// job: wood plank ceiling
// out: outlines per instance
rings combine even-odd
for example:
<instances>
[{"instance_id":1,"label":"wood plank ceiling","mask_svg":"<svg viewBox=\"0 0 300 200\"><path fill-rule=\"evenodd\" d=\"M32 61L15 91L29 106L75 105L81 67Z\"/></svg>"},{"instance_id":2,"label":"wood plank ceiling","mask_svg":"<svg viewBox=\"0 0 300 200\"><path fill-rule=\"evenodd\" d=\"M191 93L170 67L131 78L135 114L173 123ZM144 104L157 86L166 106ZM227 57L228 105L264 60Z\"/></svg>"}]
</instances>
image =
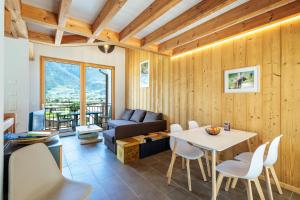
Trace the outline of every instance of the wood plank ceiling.
<instances>
[{"instance_id":1,"label":"wood plank ceiling","mask_svg":"<svg viewBox=\"0 0 300 200\"><path fill-rule=\"evenodd\" d=\"M97 45L105 43L113 44L122 47L144 49L150 51L168 55L177 55L238 34L293 16L300 14L300 0L183 0L146 0L137 2L132 0L110 0L90 1L95 5L84 4L83 1L71 0L53 0L46 3L58 4L53 9L45 8L45 2L40 0L5 0L5 36L27 38L33 42L59 46L72 45ZM77 17L86 15L83 10L87 10L92 14L84 19ZM76 12L72 6L80 8ZM39 25L40 29L32 28ZM281 12L273 12L278 9Z\"/></svg>"}]
</instances>

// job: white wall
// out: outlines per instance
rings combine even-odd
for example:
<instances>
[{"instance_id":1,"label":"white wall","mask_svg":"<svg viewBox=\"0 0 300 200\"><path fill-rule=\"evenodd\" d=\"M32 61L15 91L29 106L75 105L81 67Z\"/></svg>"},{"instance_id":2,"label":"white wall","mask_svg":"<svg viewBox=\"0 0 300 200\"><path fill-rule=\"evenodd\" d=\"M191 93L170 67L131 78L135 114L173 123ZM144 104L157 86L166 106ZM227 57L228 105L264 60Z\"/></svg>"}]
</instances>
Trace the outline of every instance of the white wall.
<instances>
[{"instance_id":1,"label":"white wall","mask_svg":"<svg viewBox=\"0 0 300 200\"><path fill-rule=\"evenodd\" d=\"M97 46L71 47L56 47L47 45L39 44L34 44L34 61L30 61L30 98L30 111L38 110L40 105L40 96L39 92L40 90L39 86L40 86L39 80L40 74L39 70L40 68L40 56L44 56L65 59L84 62L113 66L115 67L115 105L116 117L120 116L125 107L125 49L117 47L115 49L112 53L108 54L104 54L98 50Z\"/></svg>"},{"instance_id":2,"label":"white wall","mask_svg":"<svg viewBox=\"0 0 300 200\"><path fill-rule=\"evenodd\" d=\"M16 131L19 132L26 131L28 128L29 101L29 45L28 40L22 39L14 39L5 37L4 41L5 47L5 54L4 52L5 60L5 64L4 75L5 73L4 81L5 79L4 88L4 112L7 113L11 112L16 114Z\"/></svg>"},{"instance_id":3,"label":"white wall","mask_svg":"<svg viewBox=\"0 0 300 200\"><path fill-rule=\"evenodd\" d=\"M0 0L0 44L0 186L2 186L3 174L3 113L4 99L3 95L4 95L3 89L4 81L4 75L3 71L4 67L4 60L3 62L4 56L4 44L3 40L4 36L4 21L3 23L4 14L3 16L4 11L4 7L3 0ZM2 200L2 192L3 187L1 187L0 190L0 200Z\"/></svg>"}]
</instances>

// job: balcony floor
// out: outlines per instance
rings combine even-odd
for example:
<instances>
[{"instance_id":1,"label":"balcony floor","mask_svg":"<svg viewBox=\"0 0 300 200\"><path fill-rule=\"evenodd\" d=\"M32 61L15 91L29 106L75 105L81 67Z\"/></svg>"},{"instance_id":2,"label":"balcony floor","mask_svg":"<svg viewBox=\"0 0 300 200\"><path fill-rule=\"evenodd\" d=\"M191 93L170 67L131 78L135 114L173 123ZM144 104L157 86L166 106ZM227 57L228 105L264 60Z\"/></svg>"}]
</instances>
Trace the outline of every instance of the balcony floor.
<instances>
[{"instance_id":1,"label":"balcony floor","mask_svg":"<svg viewBox=\"0 0 300 200\"><path fill-rule=\"evenodd\" d=\"M151 199L178 200L183 199L187 200L198 199L210 199L211 191L211 182L203 182L199 168L196 161L191 162L192 187L193 191L189 192L187 188L187 183L186 170L181 170L181 159L177 159L173 172L172 182L170 186L167 185L167 181L165 176L171 156L171 152L167 151L144 159L139 160L129 165L124 165L118 161L115 155L107 149L103 142L89 145L80 145L76 136L62 138L63 148L63 175L72 179L89 183L93 186L93 191L90 199L95 200L102 199L100 200L113 199L117 200ZM247 199L246 191L242 183L239 181L235 190L231 189L228 193L224 191L225 181L223 180L218 199ZM275 186L273 186L273 191L274 199L295 200L300 199L300 195L283 189L283 195L279 195L275 190ZM264 181L260 181L264 191L265 198L268 198ZM259 199L255 188L253 184L253 191L254 199Z\"/></svg>"}]
</instances>

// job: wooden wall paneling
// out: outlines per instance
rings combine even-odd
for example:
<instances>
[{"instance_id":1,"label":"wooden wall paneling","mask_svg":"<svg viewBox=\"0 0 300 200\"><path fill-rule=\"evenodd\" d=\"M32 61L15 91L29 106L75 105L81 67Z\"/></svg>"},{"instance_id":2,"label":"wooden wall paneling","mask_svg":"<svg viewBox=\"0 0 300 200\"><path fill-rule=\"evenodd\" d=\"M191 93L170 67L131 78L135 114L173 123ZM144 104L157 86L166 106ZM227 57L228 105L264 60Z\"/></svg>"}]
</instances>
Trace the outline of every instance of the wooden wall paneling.
<instances>
[{"instance_id":1,"label":"wooden wall paneling","mask_svg":"<svg viewBox=\"0 0 300 200\"><path fill-rule=\"evenodd\" d=\"M233 98L233 123L232 121L233 126L237 129L244 130L246 130L247 118L247 94L243 93L238 93L240 94L232 94ZM233 67L231 68L237 68L246 67L246 39L244 38L239 38L241 39L234 40L233 43ZM239 154L237 153L248 151L247 147L246 142L245 143L238 145L234 146L232 149L234 155Z\"/></svg>"},{"instance_id":2,"label":"wooden wall paneling","mask_svg":"<svg viewBox=\"0 0 300 200\"><path fill-rule=\"evenodd\" d=\"M181 57L180 60L180 65L177 72L178 73L177 78L178 76L178 86L179 92L178 90L179 108L178 107L179 115L179 122L184 129L188 128L187 127L186 117L187 109L187 98L186 93L187 89L186 68L187 68L186 57Z\"/></svg>"},{"instance_id":3,"label":"wooden wall paneling","mask_svg":"<svg viewBox=\"0 0 300 200\"><path fill-rule=\"evenodd\" d=\"M203 95L203 63L203 53L202 51L197 54L198 63L198 80L196 80L198 85L198 100L197 104L198 108L197 110L198 114L198 121L200 121L202 125L208 125L206 124L205 124L203 118L204 120L204 116L203 103L204 102Z\"/></svg>"},{"instance_id":4,"label":"wooden wall paneling","mask_svg":"<svg viewBox=\"0 0 300 200\"><path fill-rule=\"evenodd\" d=\"M194 88L194 107L193 112L194 110L194 120L198 122L200 126L202 123L200 124L201 121L200 120L199 109L200 111L199 103L200 97L199 88L200 83L199 81L200 77L200 73L199 58L198 59L199 52L195 52L197 53L193 53L192 55L194 59L194 78L193 82Z\"/></svg>"},{"instance_id":5,"label":"wooden wall paneling","mask_svg":"<svg viewBox=\"0 0 300 200\"><path fill-rule=\"evenodd\" d=\"M159 60L159 56L157 55L154 56L155 63L153 67L153 73L154 71L153 77L155 77L154 82L153 80L154 86L153 91L154 89L153 98L153 111L156 112L158 111L158 97L159 99L158 94L158 70Z\"/></svg>"},{"instance_id":6,"label":"wooden wall paneling","mask_svg":"<svg viewBox=\"0 0 300 200\"><path fill-rule=\"evenodd\" d=\"M234 123L233 125L234 119L234 103L233 98L234 100L233 94L228 93L224 93L224 80L222 80L222 96L221 100L222 104L222 113L221 111L222 119L222 124L226 121L230 122L232 126L233 127L234 127ZM223 72L222 73L224 77L224 71L228 69L232 69L234 67L234 63L233 50L234 50L233 45L233 41L229 41L225 43L224 43L221 48L222 56L222 68ZM229 150L226 151L221 153L221 159L232 159L233 155L233 151Z\"/></svg>"},{"instance_id":7,"label":"wooden wall paneling","mask_svg":"<svg viewBox=\"0 0 300 200\"><path fill-rule=\"evenodd\" d=\"M187 92L188 90L187 99L187 104L188 108L187 113L187 121L194 120L194 84L194 69L195 65L194 61L195 61L194 55L190 54L188 58L187 59Z\"/></svg>"},{"instance_id":8,"label":"wooden wall paneling","mask_svg":"<svg viewBox=\"0 0 300 200\"><path fill-rule=\"evenodd\" d=\"M168 101L169 105L169 118L170 124L174 123L175 119L174 108L175 103L174 103L175 98L174 89L174 71L175 66L178 61L179 58L175 58L177 59L171 60L171 65L169 67L169 75L170 73L169 80L169 97Z\"/></svg>"},{"instance_id":9,"label":"wooden wall paneling","mask_svg":"<svg viewBox=\"0 0 300 200\"><path fill-rule=\"evenodd\" d=\"M130 63L129 59L130 59L129 53L129 49L125 49L125 108L128 108L129 106L130 97L129 96L130 91L128 91L129 89L129 80L130 76L129 74L130 66L129 68Z\"/></svg>"},{"instance_id":10,"label":"wooden wall paneling","mask_svg":"<svg viewBox=\"0 0 300 200\"><path fill-rule=\"evenodd\" d=\"M258 34L248 36L246 40L247 49L246 52L247 60L246 62L247 66L251 66L260 65L260 92L256 93L251 93L247 94L247 130L253 131L256 132L261 133L262 121L262 92L264 88L264 86L262 82L262 78L263 74L262 74L264 66L260 63L262 63L262 33L256 33ZM256 137L251 140L252 149L255 149L258 145L262 143L259 137Z\"/></svg>"},{"instance_id":11,"label":"wooden wall paneling","mask_svg":"<svg viewBox=\"0 0 300 200\"><path fill-rule=\"evenodd\" d=\"M210 48L205 51L203 51L203 58L202 56L203 62L203 67L202 65L203 71L202 87L203 93L203 97L202 95L203 101L203 120L204 124L210 125L211 124L211 120L212 96L212 91L213 93L211 86L212 86L211 81L211 48Z\"/></svg>"},{"instance_id":12,"label":"wooden wall paneling","mask_svg":"<svg viewBox=\"0 0 300 200\"><path fill-rule=\"evenodd\" d=\"M134 77L138 77L134 79L133 87L134 89L134 95L133 95L134 97L133 108L137 108L138 106L139 96L138 96L140 88L139 83L139 76L138 72L139 66L139 53L141 52L134 50L134 57L135 55L133 62L134 62L134 66L133 71Z\"/></svg>"},{"instance_id":13,"label":"wooden wall paneling","mask_svg":"<svg viewBox=\"0 0 300 200\"><path fill-rule=\"evenodd\" d=\"M218 46L212 48L211 53L212 53L211 60L211 65L212 71L211 76L212 74L211 87L212 94L211 98L212 104L212 108L211 124L214 126L222 126L221 106L221 101L220 101L222 94L223 90L222 86L223 76L221 64L221 48Z\"/></svg>"},{"instance_id":14,"label":"wooden wall paneling","mask_svg":"<svg viewBox=\"0 0 300 200\"><path fill-rule=\"evenodd\" d=\"M129 95L131 99L129 101L128 99L129 107L129 108L133 108L134 92L134 81L135 79L133 78L134 72L134 58L135 58L133 50L129 49L128 48L129 58L129 64L128 68L130 78L129 76L129 84L128 89Z\"/></svg>"},{"instance_id":15,"label":"wooden wall paneling","mask_svg":"<svg viewBox=\"0 0 300 200\"><path fill-rule=\"evenodd\" d=\"M280 120L280 95L281 67L280 63L281 61L280 38L280 27L274 27L263 32L263 41L262 45L263 53L262 63L263 67L262 72L262 81L263 88L262 92L263 96L262 106L262 122L263 122L261 131L260 138L263 142L270 141L274 138L279 135L281 131ZM283 179L280 173L281 165L276 164L275 169L280 179ZM281 151L279 151L279 155L283 155Z\"/></svg>"},{"instance_id":16,"label":"wooden wall paneling","mask_svg":"<svg viewBox=\"0 0 300 200\"><path fill-rule=\"evenodd\" d=\"M159 63L157 69L158 76L156 77L158 77L157 82L157 101L158 99L157 110L158 112L162 112L163 111L162 106L163 102L162 101L162 94L163 96L162 89L163 85L162 76L162 69L164 65L163 65L164 63L163 62L164 58L163 57L159 55Z\"/></svg>"},{"instance_id":17,"label":"wooden wall paneling","mask_svg":"<svg viewBox=\"0 0 300 200\"><path fill-rule=\"evenodd\" d=\"M164 57L162 65L162 89L161 93L162 99L162 113L164 114L164 118L169 122L170 120L169 115L170 117L169 108L169 103L168 101L170 92L169 83L169 75L170 73L169 68L170 62L169 64L169 59L165 59ZM168 125L169 127L169 124Z\"/></svg>"},{"instance_id":18,"label":"wooden wall paneling","mask_svg":"<svg viewBox=\"0 0 300 200\"><path fill-rule=\"evenodd\" d=\"M300 176L299 169L300 163L299 159L300 155L300 144L299 146L300 136L299 132L300 128L299 120L300 108L299 104L300 94L300 84L299 80L300 72L299 60L300 50L300 42L298 38L300 37L300 20L297 20L297 23L290 23L283 25L281 31L282 44L281 51L282 49L281 74L281 129L283 136L283 142L281 146L281 165L284 166L281 170L281 181L300 188Z\"/></svg>"},{"instance_id":19,"label":"wooden wall paneling","mask_svg":"<svg viewBox=\"0 0 300 200\"><path fill-rule=\"evenodd\" d=\"M179 73L181 59L179 58L178 62L177 63L174 67L174 122L176 123L180 123L179 111L180 109L180 80Z\"/></svg>"}]
</instances>

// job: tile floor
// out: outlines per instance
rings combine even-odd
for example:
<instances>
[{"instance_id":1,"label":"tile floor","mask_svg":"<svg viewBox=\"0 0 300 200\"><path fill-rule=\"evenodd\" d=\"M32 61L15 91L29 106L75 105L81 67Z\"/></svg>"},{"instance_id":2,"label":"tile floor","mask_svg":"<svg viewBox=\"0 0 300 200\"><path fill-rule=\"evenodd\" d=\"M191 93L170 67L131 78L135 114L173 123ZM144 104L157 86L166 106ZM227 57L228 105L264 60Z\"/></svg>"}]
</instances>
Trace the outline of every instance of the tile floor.
<instances>
[{"instance_id":1,"label":"tile floor","mask_svg":"<svg viewBox=\"0 0 300 200\"><path fill-rule=\"evenodd\" d=\"M181 170L181 159L177 159L173 173L172 181L170 187L167 184L165 175L170 161L171 155L170 151L163 152L159 154L139 160L129 165L124 165L118 161L115 155L107 149L103 142L97 144L85 145L80 145L76 136L62 138L63 148L63 175L72 179L89 183L93 186L93 191L89 200L133 200L137 199L144 200L150 199L161 200L179 200L210 199L211 195L211 182L203 182L199 168L196 161L191 162L192 187L193 191L189 192L187 188L187 181L186 170ZM225 182L224 180L218 198L219 199L227 199L236 200L247 199L246 192L242 183L238 182L236 189L228 192L224 192ZM300 199L300 195L283 189L284 194L280 195L274 191L274 198L279 200L293 200ZM258 195L253 185L254 199L259 199ZM263 180L261 182L267 200L267 195Z\"/></svg>"}]
</instances>

